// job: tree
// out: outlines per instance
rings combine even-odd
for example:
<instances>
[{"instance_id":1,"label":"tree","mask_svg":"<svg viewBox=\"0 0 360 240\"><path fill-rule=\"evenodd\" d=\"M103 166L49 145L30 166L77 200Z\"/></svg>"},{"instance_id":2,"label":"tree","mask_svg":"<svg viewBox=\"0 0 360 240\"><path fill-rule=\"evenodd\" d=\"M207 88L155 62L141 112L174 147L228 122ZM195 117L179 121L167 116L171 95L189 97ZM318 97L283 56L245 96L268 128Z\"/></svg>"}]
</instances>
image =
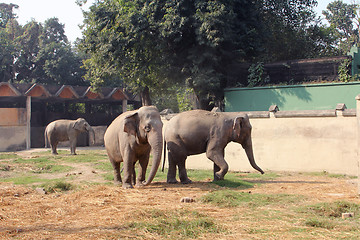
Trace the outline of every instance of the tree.
<instances>
[{"instance_id":1,"label":"tree","mask_svg":"<svg viewBox=\"0 0 360 240\"><path fill-rule=\"evenodd\" d=\"M279 0L275 1L263 0L259 0L258 2L261 19L261 30L263 54L259 54L260 61L269 62L294 59L309 58L331 55L337 52L331 46L334 40L330 33L322 24L319 18L317 18L313 8L317 4L317 0L307 0L303 1L291 0Z\"/></svg>"},{"instance_id":2,"label":"tree","mask_svg":"<svg viewBox=\"0 0 360 240\"><path fill-rule=\"evenodd\" d=\"M159 90L174 82L187 82L194 90L203 108L207 109L211 107L210 102L222 100L222 89L225 85L226 79L225 65L236 58L244 59L253 53L256 45L256 32L254 26L256 22L256 17L253 13L255 8L251 1L195 1L187 0L165 1L154 1L138 0L134 1L116 0L106 0L97 3L91 7L89 12L85 13L85 25L83 47L91 56L86 62L88 73L87 77L95 85L107 84L120 76L133 90L142 91L149 87L151 91Z\"/></svg>"},{"instance_id":3,"label":"tree","mask_svg":"<svg viewBox=\"0 0 360 240\"><path fill-rule=\"evenodd\" d=\"M5 28L8 22L10 22L14 19L16 18L16 14L13 13L13 9L17 9L19 5L13 4L0 3L0 28Z\"/></svg>"},{"instance_id":4,"label":"tree","mask_svg":"<svg viewBox=\"0 0 360 240\"><path fill-rule=\"evenodd\" d=\"M81 68L82 64L82 56L78 55L72 48L64 32L64 25L59 23L57 18L47 19L44 25L35 21L31 21L23 26L19 26L16 21L12 24L8 24L6 28L0 31L0 41L3 43L0 48L0 56L5 55L2 59L3 64L1 70L2 81L7 81L31 83L58 84L83 85L87 85L83 78L85 70Z\"/></svg>"},{"instance_id":5,"label":"tree","mask_svg":"<svg viewBox=\"0 0 360 240\"><path fill-rule=\"evenodd\" d=\"M330 23L330 29L336 37L337 41L336 43L338 47L342 54L346 54L354 44L359 42L359 19L356 14L358 9L358 4L347 4L342 2L342 0L337 0L327 5L327 10L323 11L323 14L328 22ZM355 20L357 20L357 24L354 27Z\"/></svg>"},{"instance_id":6,"label":"tree","mask_svg":"<svg viewBox=\"0 0 360 240\"><path fill-rule=\"evenodd\" d=\"M94 86L109 85L122 85L124 81L127 86L138 92L146 93L148 87L152 93L176 84L191 86L199 101L202 109L210 109L215 105L222 106L223 90L230 75L229 70L231 65L248 61L271 61L329 55L337 51L331 45L334 41L334 35L320 24L320 20L316 18L313 9L317 2L316 0L281 0L277 1L263 0L177 0L171 1L161 0L157 1L143 0L106 0L96 2L85 15L83 38L81 45L89 56L85 64L88 71L86 76Z\"/></svg>"}]
</instances>

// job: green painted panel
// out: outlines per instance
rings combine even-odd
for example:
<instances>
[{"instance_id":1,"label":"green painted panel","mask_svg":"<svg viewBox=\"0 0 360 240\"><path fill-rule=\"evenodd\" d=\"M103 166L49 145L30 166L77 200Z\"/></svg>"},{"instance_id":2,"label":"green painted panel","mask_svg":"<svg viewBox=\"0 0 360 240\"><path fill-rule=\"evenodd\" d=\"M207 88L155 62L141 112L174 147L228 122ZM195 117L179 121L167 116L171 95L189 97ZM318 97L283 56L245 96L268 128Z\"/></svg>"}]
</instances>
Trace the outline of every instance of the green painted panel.
<instances>
[{"instance_id":1,"label":"green painted panel","mask_svg":"<svg viewBox=\"0 0 360 240\"><path fill-rule=\"evenodd\" d=\"M280 110L321 110L334 109L338 103L345 103L348 109L356 108L355 98L360 92L360 82L352 82L350 83L316 84L310 85L279 86L275 87L236 88L225 89L225 110L229 112L236 111L268 111L270 105L277 105Z\"/></svg>"}]
</instances>

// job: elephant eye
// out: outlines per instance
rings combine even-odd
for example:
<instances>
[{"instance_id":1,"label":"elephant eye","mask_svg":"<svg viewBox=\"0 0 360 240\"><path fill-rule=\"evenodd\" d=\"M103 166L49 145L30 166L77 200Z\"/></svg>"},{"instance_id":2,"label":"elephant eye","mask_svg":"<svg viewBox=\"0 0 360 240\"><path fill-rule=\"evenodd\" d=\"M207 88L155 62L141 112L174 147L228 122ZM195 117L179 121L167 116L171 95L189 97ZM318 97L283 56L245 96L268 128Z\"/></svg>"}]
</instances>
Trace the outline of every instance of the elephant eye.
<instances>
[{"instance_id":1,"label":"elephant eye","mask_svg":"<svg viewBox=\"0 0 360 240\"><path fill-rule=\"evenodd\" d=\"M150 132L151 130L151 126L149 125L147 126L145 126L145 130L146 132Z\"/></svg>"}]
</instances>

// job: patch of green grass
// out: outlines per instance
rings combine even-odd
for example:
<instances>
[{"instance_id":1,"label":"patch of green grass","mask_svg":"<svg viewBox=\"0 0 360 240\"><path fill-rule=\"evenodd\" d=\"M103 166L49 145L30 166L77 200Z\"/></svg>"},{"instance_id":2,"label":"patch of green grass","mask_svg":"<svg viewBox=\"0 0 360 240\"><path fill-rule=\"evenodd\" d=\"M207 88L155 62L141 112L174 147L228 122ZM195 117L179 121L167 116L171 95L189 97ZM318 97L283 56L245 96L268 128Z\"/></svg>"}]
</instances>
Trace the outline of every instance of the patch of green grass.
<instances>
[{"instance_id":1,"label":"patch of green grass","mask_svg":"<svg viewBox=\"0 0 360 240\"><path fill-rule=\"evenodd\" d=\"M322 171L324 172L309 172L303 173L304 175L313 176L325 176L333 178L344 179L349 178L354 179L352 178L357 178L357 176L351 176L344 174L338 174L330 173L326 171Z\"/></svg>"},{"instance_id":2,"label":"patch of green grass","mask_svg":"<svg viewBox=\"0 0 360 240\"><path fill-rule=\"evenodd\" d=\"M341 217L343 212L344 213L351 212L355 214L355 218L359 218L360 212L360 204L352 203L345 201L335 201L337 202L332 202L320 203L313 205L311 205L306 207L306 211L308 211L312 212L317 215L328 217L339 218Z\"/></svg>"},{"instance_id":3,"label":"patch of green grass","mask_svg":"<svg viewBox=\"0 0 360 240\"><path fill-rule=\"evenodd\" d=\"M128 225L130 228L155 234L164 238L171 239L194 239L199 238L202 234L207 233L219 233L225 231L211 219L197 212L193 212L185 210L170 211L153 210L143 214L146 218L141 220L143 221L133 222Z\"/></svg>"},{"instance_id":4,"label":"patch of green grass","mask_svg":"<svg viewBox=\"0 0 360 240\"><path fill-rule=\"evenodd\" d=\"M51 180L39 178L35 176L20 176L18 177L13 177L5 179L2 179L2 181L7 182L11 182L18 185L26 185L30 184L44 182L49 181Z\"/></svg>"},{"instance_id":5,"label":"patch of green grass","mask_svg":"<svg viewBox=\"0 0 360 240\"><path fill-rule=\"evenodd\" d=\"M32 157L34 158L25 159L19 158L13 161L15 163L26 163L30 164L37 163L55 163L57 162L53 160L46 157Z\"/></svg>"},{"instance_id":6,"label":"patch of green grass","mask_svg":"<svg viewBox=\"0 0 360 240\"><path fill-rule=\"evenodd\" d=\"M335 226L336 225L332 222L328 220L313 218L305 221L305 225L310 227L314 227L319 228L329 229L329 230L334 228Z\"/></svg>"},{"instance_id":7,"label":"patch of green grass","mask_svg":"<svg viewBox=\"0 0 360 240\"><path fill-rule=\"evenodd\" d=\"M17 154L13 153L0 153L0 159L13 159L18 158Z\"/></svg>"},{"instance_id":8,"label":"patch of green grass","mask_svg":"<svg viewBox=\"0 0 360 240\"><path fill-rule=\"evenodd\" d=\"M85 152L87 153L82 153L75 155L67 155L61 156L60 154L56 156L63 158L62 159L63 161L68 162L78 163L91 162L89 163L97 162L101 160L107 159L106 155L105 155L101 153L93 152L94 153Z\"/></svg>"},{"instance_id":9,"label":"patch of green grass","mask_svg":"<svg viewBox=\"0 0 360 240\"><path fill-rule=\"evenodd\" d=\"M251 188L255 185L246 181L240 180L229 180L225 179L223 180L219 180L211 183L222 187L232 188L243 189Z\"/></svg>"},{"instance_id":10,"label":"patch of green grass","mask_svg":"<svg viewBox=\"0 0 360 240\"><path fill-rule=\"evenodd\" d=\"M62 191L67 191L71 190L75 188L74 185L71 184L60 180L55 181L57 182L52 182L40 185L45 189L46 192L50 193Z\"/></svg>"},{"instance_id":11,"label":"patch of green grass","mask_svg":"<svg viewBox=\"0 0 360 240\"><path fill-rule=\"evenodd\" d=\"M40 164L36 166L38 168L32 172L40 174L43 173L57 173L66 172L71 170L74 169L73 167L64 165L56 165Z\"/></svg>"},{"instance_id":12,"label":"patch of green grass","mask_svg":"<svg viewBox=\"0 0 360 240\"><path fill-rule=\"evenodd\" d=\"M111 161L108 161L104 162L106 161L102 162L95 163L94 167L99 170L108 171L112 171L113 169L113 167L111 163L109 162Z\"/></svg>"},{"instance_id":13,"label":"patch of green grass","mask_svg":"<svg viewBox=\"0 0 360 240\"><path fill-rule=\"evenodd\" d=\"M230 190L217 190L204 195L200 200L205 203L210 203L222 207L235 207L243 205L247 205L249 207L257 207L275 204L286 204L295 203L304 197L296 195L280 194L254 194L245 192L241 192Z\"/></svg>"},{"instance_id":14,"label":"patch of green grass","mask_svg":"<svg viewBox=\"0 0 360 240\"><path fill-rule=\"evenodd\" d=\"M2 164L0 164L0 171L10 171L11 169L12 168L8 165Z\"/></svg>"},{"instance_id":15,"label":"patch of green grass","mask_svg":"<svg viewBox=\"0 0 360 240\"><path fill-rule=\"evenodd\" d=\"M242 173L234 172L235 175L241 178L261 180L272 180L277 178L281 176L280 175L274 172L265 172L264 174L256 173Z\"/></svg>"},{"instance_id":16,"label":"patch of green grass","mask_svg":"<svg viewBox=\"0 0 360 240\"><path fill-rule=\"evenodd\" d=\"M107 181L114 181L114 176L112 172L110 173L102 174L103 178Z\"/></svg>"}]
</instances>

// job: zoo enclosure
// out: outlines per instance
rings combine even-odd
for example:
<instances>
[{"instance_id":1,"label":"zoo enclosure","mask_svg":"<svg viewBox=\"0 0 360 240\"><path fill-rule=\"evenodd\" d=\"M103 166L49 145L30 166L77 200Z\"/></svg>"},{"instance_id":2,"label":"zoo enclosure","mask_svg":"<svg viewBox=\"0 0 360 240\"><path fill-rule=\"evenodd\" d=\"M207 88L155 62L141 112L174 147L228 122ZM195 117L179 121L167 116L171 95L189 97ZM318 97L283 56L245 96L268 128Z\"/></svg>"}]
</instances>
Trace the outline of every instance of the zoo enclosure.
<instances>
[{"instance_id":1,"label":"zoo enclosure","mask_svg":"<svg viewBox=\"0 0 360 240\"><path fill-rule=\"evenodd\" d=\"M100 145L103 144L101 133L97 134L98 126L106 126L124 110L125 112L129 103L138 108L139 102L131 95L118 88L102 88L95 92L88 86L49 85L35 84L13 84L5 82L0 82L0 151L14 151L26 149L33 147L44 147L44 130L47 124L58 119L76 119L80 117L84 118L94 127L96 139L95 143ZM89 142L89 137L87 133L83 133L78 136L78 146L87 146ZM75 106L77 103L84 107L83 111L70 110L71 106ZM102 112L97 108L102 105L108 106L109 112Z\"/></svg>"}]
</instances>

